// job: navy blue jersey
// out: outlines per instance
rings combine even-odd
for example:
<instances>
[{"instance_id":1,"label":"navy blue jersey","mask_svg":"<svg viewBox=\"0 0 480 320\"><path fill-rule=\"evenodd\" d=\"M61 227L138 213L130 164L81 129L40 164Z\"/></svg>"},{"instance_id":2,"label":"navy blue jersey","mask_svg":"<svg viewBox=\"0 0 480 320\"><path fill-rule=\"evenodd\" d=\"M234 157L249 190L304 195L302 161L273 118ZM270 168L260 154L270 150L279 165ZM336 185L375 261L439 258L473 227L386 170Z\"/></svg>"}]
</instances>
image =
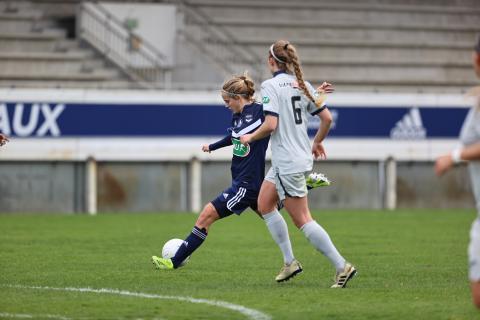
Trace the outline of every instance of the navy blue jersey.
<instances>
[{"instance_id":1,"label":"navy blue jersey","mask_svg":"<svg viewBox=\"0 0 480 320\"><path fill-rule=\"evenodd\" d=\"M209 146L209 149L212 151L225 146L233 144L233 154L231 168L232 180L232 184L254 190L259 190L264 178L265 171L265 156L269 140L269 136L260 140L252 142L247 147L241 144L239 138L245 134L251 133L257 129L264 121L263 106L257 103L253 103L248 105L245 105L242 112L233 114L232 119L232 126L229 130L231 133L221 140Z\"/></svg>"}]
</instances>

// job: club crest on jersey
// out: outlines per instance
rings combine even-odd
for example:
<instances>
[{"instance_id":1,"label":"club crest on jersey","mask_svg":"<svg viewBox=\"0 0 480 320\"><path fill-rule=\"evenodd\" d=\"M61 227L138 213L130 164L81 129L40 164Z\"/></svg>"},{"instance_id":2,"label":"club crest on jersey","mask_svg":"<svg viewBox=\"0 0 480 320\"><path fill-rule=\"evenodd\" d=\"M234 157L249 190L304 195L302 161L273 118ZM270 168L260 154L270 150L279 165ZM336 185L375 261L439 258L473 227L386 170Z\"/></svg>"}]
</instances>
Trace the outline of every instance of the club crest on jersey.
<instances>
[{"instance_id":1,"label":"club crest on jersey","mask_svg":"<svg viewBox=\"0 0 480 320\"><path fill-rule=\"evenodd\" d=\"M253 116L252 114L249 114L245 115L245 120L248 124L249 123L253 120Z\"/></svg>"},{"instance_id":2,"label":"club crest on jersey","mask_svg":"<svg viewBox=\"0 0 480 320\"><path fill-rule=\"evenodd\" d=\"M264 96L262 99L262 103L264 104L268 104L270 102L270 98L268 96Z\"/></svg>"},{"instance_id":3,"label":"club crest on jersey","mask_svg":"<svg viewBox=\"0 0 480 320\"><path fill-rule=\"evenodd\" d=\"M240 157L245 157L249 154L250 150L250 145L248 145L246 146L241 143L239 139L233 138L232 137L233 149L233 154Z\"/></svg>"}]
</instances>

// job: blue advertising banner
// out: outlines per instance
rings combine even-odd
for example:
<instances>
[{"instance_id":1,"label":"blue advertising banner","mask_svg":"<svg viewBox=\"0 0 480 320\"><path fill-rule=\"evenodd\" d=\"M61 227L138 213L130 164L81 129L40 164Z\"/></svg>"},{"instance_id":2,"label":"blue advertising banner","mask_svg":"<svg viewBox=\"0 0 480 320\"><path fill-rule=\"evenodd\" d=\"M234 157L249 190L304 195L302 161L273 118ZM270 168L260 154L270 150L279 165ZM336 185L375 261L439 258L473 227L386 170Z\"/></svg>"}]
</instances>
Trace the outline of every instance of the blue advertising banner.
<instances>
[{"instance_id":1,"label":"blue advertising banner","mask_svg":"<svg viewBox=\"0 0 480 320\"><path fill-rule=\"evenodd\" d=\"M458 138L464 120L467 114L469 108L447 107L438 108L432 107L409 108L405 107L345 107L337 106L329 108L332 114L334 120L334 124L329 134L329 137L345 138L381 138L404 139L447 138ZM309 134L314 135L319 124L319 120L311 119L309 123Z\"/></svg>"},{"instance_id":2,"label":"blue advertising banner","mask_svg":"<svg viewBox=\"0 0 480 320\"><path fill-rule=\"evenodd\" d=\"M0 132L10 136L29 137L104 137L127 136L139 137L156 136L166 137L175 136L224 136L230 123L231 111L221 105L165 104L59 103L0 103ZM329 137L346 138L375 138L410 139L457 138L469 108L449 107L374 107L360 107L335 105L330 108L335 121ZM309 120L309 133L313 135L319 124L318 116Z\"/></svg>"}]
</instances>

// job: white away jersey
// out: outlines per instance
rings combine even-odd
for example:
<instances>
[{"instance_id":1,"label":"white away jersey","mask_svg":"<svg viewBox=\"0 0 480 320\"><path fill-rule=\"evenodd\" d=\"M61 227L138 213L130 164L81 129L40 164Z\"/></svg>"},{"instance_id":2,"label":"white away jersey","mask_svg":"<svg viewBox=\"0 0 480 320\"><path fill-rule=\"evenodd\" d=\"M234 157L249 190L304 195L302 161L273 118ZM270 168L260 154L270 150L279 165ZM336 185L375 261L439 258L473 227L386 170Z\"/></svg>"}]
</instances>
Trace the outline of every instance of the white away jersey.
<instances>
[{"instance_id":1,"label":"white away jersey","mask_svg":"<svg viewBox=\"0 0 480 320\"><path fill-rule=\"evenodd\" d=\"M311 148L310 140L307 133L307 112L314 115L325 109L325 104L319 108L311 101L306 97L298 86L296 78L292 75L282 72L277 72L272 79L267 80L262 83L261 89L263 106L265 115L269 115L278 116L278 126L271 136L272 160L272 165L279 174L288 174L309 171L312 169L313 159ZM307 87L314 97L315 91L311 84L306 83Z\"/></svg>"},{"instance_id":2,"label":"white away jersey","mask_svg":"<svg viewBox=\"0 0 480 320\"><path fill-rule=\"evenodd\" d=\"M480 101L479 99L477 106L472 108L468 114L463 125L461 130L460 139L463 145L467 146L476 143L480 143ZM475 198L477 211L480 216L480 159L475 161L469 161L469 169L471 181Z\"/></svg>"}]
</instances>

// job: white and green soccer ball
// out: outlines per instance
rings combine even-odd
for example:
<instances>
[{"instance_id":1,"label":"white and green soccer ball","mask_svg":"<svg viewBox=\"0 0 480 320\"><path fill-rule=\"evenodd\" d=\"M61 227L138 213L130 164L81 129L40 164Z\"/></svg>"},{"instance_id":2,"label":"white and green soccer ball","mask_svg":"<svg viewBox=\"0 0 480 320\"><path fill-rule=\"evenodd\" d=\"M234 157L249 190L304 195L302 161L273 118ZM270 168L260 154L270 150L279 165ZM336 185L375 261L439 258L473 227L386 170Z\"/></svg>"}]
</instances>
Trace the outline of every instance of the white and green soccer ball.
<instances>
[{"instance_id":1,"label":"white and green soccer ball","mask_svg":"<svg viewBox=\"0 0 480 320\"><path fill-rule=\"evenodd\" d=\"M170 259L175 256L175 255L179 248L184 242L183 240L174 238L170 240L165 243L162 249L162 257L166 259ZM183 266L189 261L190 257L189 255L179 266Z\"/></svg>"}]
</instances>

